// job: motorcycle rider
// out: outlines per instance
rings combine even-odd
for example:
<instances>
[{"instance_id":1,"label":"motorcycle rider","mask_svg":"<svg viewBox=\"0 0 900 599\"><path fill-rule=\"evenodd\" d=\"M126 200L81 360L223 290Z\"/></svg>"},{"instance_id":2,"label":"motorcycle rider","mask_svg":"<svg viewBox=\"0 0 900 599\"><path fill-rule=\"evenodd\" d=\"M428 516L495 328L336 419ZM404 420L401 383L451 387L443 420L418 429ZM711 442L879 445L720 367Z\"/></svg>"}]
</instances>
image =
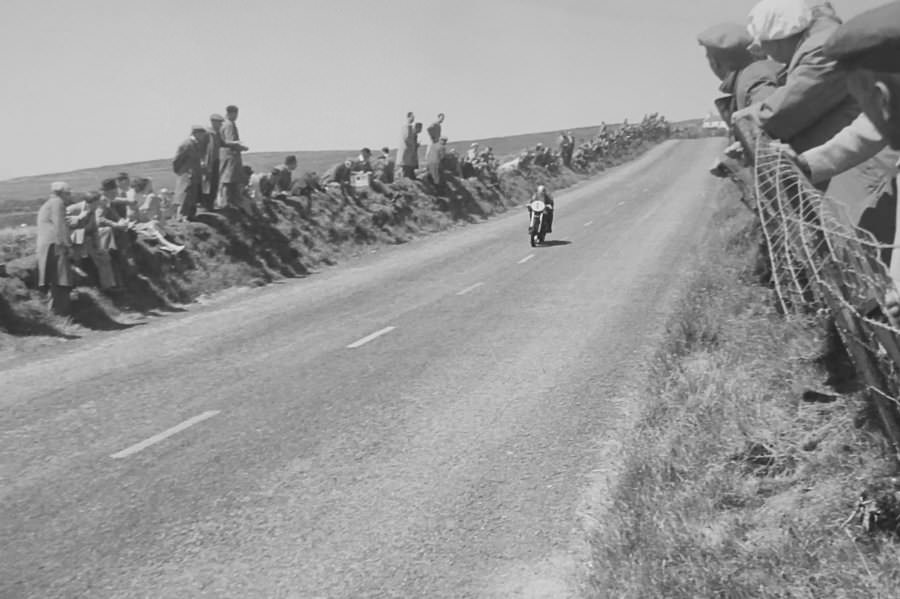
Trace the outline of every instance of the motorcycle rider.
<instances>
[{"instance_id":1,"label":"motorcycle rider","mask_svg":"<svg viewBox=\"0 0 900 599\"><path fill-rule=\"evenodd\" d=\"M547 207L546 210L545 220L547 227L547 234L552 233L552 227L554 211L554 201L551 195L546 189L544 185L539 185L535 193L532 197L527 207L529 212L529 222L531 218L532 212L530 202L537 200L543 201Z\"/></svg>"}]
</instances>

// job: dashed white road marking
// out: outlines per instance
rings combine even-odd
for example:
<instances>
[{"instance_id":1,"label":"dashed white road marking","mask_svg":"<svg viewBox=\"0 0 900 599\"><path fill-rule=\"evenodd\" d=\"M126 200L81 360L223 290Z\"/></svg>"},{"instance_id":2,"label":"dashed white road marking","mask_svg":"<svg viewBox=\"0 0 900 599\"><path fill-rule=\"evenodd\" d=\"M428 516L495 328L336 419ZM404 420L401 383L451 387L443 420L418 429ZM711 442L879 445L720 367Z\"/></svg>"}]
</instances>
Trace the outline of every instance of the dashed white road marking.
<instances>
[{"instance_id":1,"label":"dashed white road marking","mask_svg":"<svg viewBox=\"0 0 900 599\"><path fill-rule=\"evenodd\" d=\"M391 326L384 328L358 340L348 345L347 348L352 349L357 348L373 340L394 330L397 327Z\"/></svg>"},{"instance_id":2,"label":"dashed white road marking","mask_svg":"<svg viewBox=\"0 0 900 599\"><path fill-rule=\"evenodd\" d=\"M111 458L116 459L126 458L168 438L198 423L208 419L220 413L217 409L213 411L208 411L193 417L173 427L140 442L110 456Z\"/></svg>"},{"instance_id":3,"label":"dashed white road marking","mask_svg":"<svg viewBox=\"0 0 900 599\"><path fill-rule=\"evenodd\" d=\"M593 223L593 221L589 221L585 223L584 222L584 227L587 227L592 225Z\"/></svg>"},{"instance_id":4,"label":"dashed white road marking","mask_svg":"<svg viewBox=\"0 0 900 599\"><path fill-rule=\"evenodd\" d=\"M532 254L529 254L529 255L525 257L518 262L519 264L523 264L528 261L532 259L536 255Z\"/></svg>"},{"instance_id":5,"label":"dashed white road marking","mask_svg":"<svg viewBox=\"0 0 900 599\"><path fill-rule=\"evenodd\" d=\"M456 293L457 296L461 296L466 294L484 285L484 283L483 282L479 282L468 287Z\"/></svg>"},{"instance_id":6,"label":"dashed white road marking","mask_svg":"<svg viewBox=\"0 0 900 599\"><path fill-rule=\"evenodd\" d=\"M618 203L617 206L622 206L626 202L622 201Z\"/></svg>"}]
</instances>

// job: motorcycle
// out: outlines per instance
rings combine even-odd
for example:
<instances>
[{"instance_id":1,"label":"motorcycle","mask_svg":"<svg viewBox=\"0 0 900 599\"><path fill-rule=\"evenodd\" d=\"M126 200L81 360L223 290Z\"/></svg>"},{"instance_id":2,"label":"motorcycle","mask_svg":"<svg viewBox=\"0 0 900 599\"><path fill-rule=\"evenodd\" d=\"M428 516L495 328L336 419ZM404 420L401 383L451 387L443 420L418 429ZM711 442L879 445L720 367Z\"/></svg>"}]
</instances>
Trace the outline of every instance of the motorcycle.
<instances>
[{"instance_id":1,"label":"motorcycle","mask_svg":"<svg viewBox=\"0 0 900 599\"><path fill-rule=\"evenodd\" d=\"M538 243L543 244L549 228L549 212L552 208L542 200L536 199L529 203L530 220L529 231L531 247L535 247Z\"/></svg>"}]
</instances>

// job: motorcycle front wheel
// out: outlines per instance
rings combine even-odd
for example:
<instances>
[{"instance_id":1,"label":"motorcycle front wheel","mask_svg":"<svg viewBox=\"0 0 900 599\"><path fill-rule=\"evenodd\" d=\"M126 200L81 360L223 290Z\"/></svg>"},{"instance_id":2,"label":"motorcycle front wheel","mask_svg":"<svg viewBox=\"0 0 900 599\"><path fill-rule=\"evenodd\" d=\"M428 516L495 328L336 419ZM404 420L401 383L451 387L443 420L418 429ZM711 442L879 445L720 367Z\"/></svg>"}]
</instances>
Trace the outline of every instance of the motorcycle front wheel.
<instances>
[{"instance_id":1,"label":"motorcycle front wheel","mask_svg":"<svg viewBox=\"0 0 900 599\"><path fill-rule=\"evenodd\" d=\"M537 235L535 234L531 234L530 237L530 241L531 247L535 247L536 245Z\"/></svg>"}]
</instances>

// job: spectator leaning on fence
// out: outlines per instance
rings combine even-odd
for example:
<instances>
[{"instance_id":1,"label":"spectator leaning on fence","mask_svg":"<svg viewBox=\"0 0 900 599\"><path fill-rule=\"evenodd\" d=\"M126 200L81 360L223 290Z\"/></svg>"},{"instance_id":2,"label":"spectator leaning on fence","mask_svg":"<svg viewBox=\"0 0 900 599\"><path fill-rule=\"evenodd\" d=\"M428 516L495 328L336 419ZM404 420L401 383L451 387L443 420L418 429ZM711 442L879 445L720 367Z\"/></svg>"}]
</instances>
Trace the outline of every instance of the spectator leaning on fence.
<instances>
[{"instance_id":1,"label":"spectator leaning on fence","mask_svg":"<svg viewBox=\"0 0 900 599\"><path fill-rule=\"evenodd\" d=\"M37 217L37 232L36 249L38 260L38 286L43 290L49 289L50 297L50 306L54 313L61 315L69 315L69 293L73 283L73 275L71 267L71 258L72 252L69 228L66 219L66 205L71 199L71 190L67 183L55 181L51 186L51 195L40 208Z\"/></svg>"},{"instance_id":2,"label":"spectator leaning on fence","mask_svg":"<svg viewBox=\"0 0 900 599\"><path fill-rule=\"evenodd\" d=\"M837 61L848 74L849 89L861 106L865 114L893 149L900 150L900 2L893 2L887 5L865 12L850 20L840 28L828 41L825 48L826 55ZM887 293L885 300L890 316L896 321L900 316L900 297L896 288ZM896 287L900 287L900 261L891 260L890 275ZM895 206L898 192L896 177L892 182ZM899 227L895 223L895 243Z\"/></svg>"},{"instance_id":3,"label":"spectator leaning on fence","mask_svg":"<svg viewBox=\"0 0 900 599\"><path fill-rule=\"evenodd\" d=\"M748 32L765 54L774 60L787 65L785 84L777 89L761 102L736 112L732 119L751 118L772 138L789 143L795 151L802 152L825 142L853 121L859 114L859 107L848 92L845 73L836 67L836 63L823 54L822 47L841 23L832 10L813 10L808 0L763 0L754 7L749 16ZM828 186L826 181L819 186L824 189Z\"/></svg>"},{"instance_id":4,"label":"spectator leaning on fence","mask_svg":"<svg viewBox=\"0 0 900 599\"><path fill-rule=\"evenodd\" d=\"M749 47L753 41L746 28L732 23L723 23L707 29L699 34L698 41L705 48L708 62L712 71L721 82L719 90L723 94L714 101L725 123L731 122L731 116L738 110L760 102L769 97L778 86L778 79L783 66L769 59L759 59L750 52Z\"/></svg>"},{"instance_id":5,"label":"spectator leaning on fence","mask_svg":"<svg viewBox=\"0 0 900 599\"><path fill-rule=\"evenodd\" d=\"M776 90L783 66L773 60L759 58L750 51L750 45L754 42L746 28L734 23L721 23L703 31L697 36L697 40L706 50L706 58L713 73L722 82L719 88L721 95L716 98L715 104L724 122L730 123L732 115L739 110L763 101ZM736 145L725 151L726 157L721 157L716 160L711 170L714 175L721 177L729 175L729 169L725 166L731 158L736 157L740 146Z\"/></svg>"}]
</instances>

